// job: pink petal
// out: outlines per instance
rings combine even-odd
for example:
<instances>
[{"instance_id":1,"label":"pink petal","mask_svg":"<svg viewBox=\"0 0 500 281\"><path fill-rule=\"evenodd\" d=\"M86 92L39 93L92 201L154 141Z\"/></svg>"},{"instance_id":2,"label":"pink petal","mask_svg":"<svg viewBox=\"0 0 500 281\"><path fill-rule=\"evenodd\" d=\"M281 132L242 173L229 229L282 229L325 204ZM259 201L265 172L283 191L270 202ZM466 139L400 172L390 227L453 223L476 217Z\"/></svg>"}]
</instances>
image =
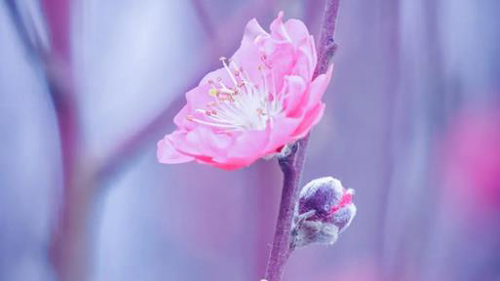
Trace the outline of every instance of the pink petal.
<instances>
[{"instance_id":1,"label":"pink petal","mask_svg":"<svg viewBox=\"0 0 500 281\"><path fill-rule=\"evenodd\" d=\"M176 150L169 135L167 135L164 139L160 140L157 144L157 158L160 163L171 164L183 163L188 162L194 160L194 158L188 155L186 155ZM176 132L172 133L175 134Z\"/></svg>"},{"instance_id":2,"label":"pink petal","mask_svg":"<svg viewBox=\"0 0 500 281\"><path fill-rule=\"evenodd\" d=\"M186 98L187 102L185 106L181 110L174 118L174 122L178 127L186 130L190 130L194 128L195 124L192 122L187 120L186 116L191 115L200 118L204 118L203 114L194 111L196 108L205 109L208 103L214 101L213 97L209 95L210 85L206 84L202 84L186 93Z\"/></svg>"},{"instance_id":3,"label":"pink petal","mask_svg":"<svg viewBox=\"0 0 500 281\"><path fill-rule=\"evenodd\" d=\"M217 157L224 156L229 148L233 141L231 137L227 134L216 133L210 128L201 124L194 129L187 132L179 138L173 139L174 146L181 152L192 156L198 158L205 156L204 161Z\"/></svg>"},{"instance_id":4,"label":"pink petal","mask_svg":"<svg viewBox=\"0 0 500 281\"><path fill-rule=\"evenodd\" d=\"M292 42L292 39L283 23L282 18L283 20L284 14L281 10L278 14L277 18L272 22L270 26L271 32L271 37L279 41L285 41Z\"/></svg>"},{"instance_id":5,"label":"pink petal","mask_svg":"<svg viewBox=\"0 0 500 281\"><path fill-rule=\"evenodd\" d=\"M245 73L251 81L253 81L256 85L261 86L262 82L262 74L259 70L259 67L262 67L262 62L261 58L265 53L258 48L255 44L248 44L242 43L242 45L235 53L231 59L233 61L240 67L244 70Z\"/></svg>"},{"instance_id":6,"label":"pink petal","mask_svg":"<svg viewBox=\"0 0 500 281\"><path fill-rule=\"evenodd\" d=\"M326 90L329 85L332 75L333 69L333 65L330 65L326 73L321 75L317 76L311 84L309 98L306 104L306 107L309 108L314 106L318 103L321 102L321 99Z\"/></svg>"},{"instance_id":7,"label":"pink petal","mask_svg":"<svg viewBox=\"0 0 500 281\"><path fill-rule=\"evenodd\" d=\"M275 153L277 149L284 145L298 140L293 134L297 128L300 124L302 120L297 118L289 118L282 116L281 118L277 118L275 128L271 130L270 138L266 150L271 153Z\"/></svg>"},{"instance_id":8,"label":"pink petal","mask_svg":"<svg viewBox=\"0 0 500 281\"><path fill-rule=\"evenodd\" d=\"M235 141L233 147L229 148L229 152L227 156L224 157L220 155L210 160L209 164L225 170L233 170L245 167L267 154L266 147L269 140L269 130L264 130L262 131L257 131L243 132Z\"/></svg>"},{"instance_id":9,"label":"pink petal","mask_svg":"<svg viewBox=\"0 0 500 281\"><path fill-rule=\"evenodd\" d=\"M287 116L297 116L297 112L304 108L304 104L301 104L302 99L304 94L306 94L306 89L307 85L305 80L299 76L286 76L285 79L284 84L281 95L285 95L284 101L283 103L283 107Z\"/></svg>"},{"instance_id":10,"label":"pink petal","mask_svg":"<svg viewBox=\"0 0 500 281\"><path fill-rule=\"evenodd\" d=\"M245 44L249 44L254 45L255 41L261 39L259 38L269 37L269 35L259 24L255 18L251 20L250 20L246 26L245 29L242 41L242 45Z\"/></svg>"},{"instance_id":11,"label":"pink petal","mask_svg":"<svg viewBox=\"0 0 500 281\"><path fill-rule=\"evenodd\" d=\"M235 140L234 146L229 150L227 159L238 159L241 161L245 162L249 160L255 161L253 160L260 158L265 151L264 150L266 146L269 141L270 131L269 127L265 130L255 130L242 132Z\"/></svg>"},{"instance_id":12,"label":"pink petal","mask_svg":"<svg viewBox=\"0 0 500 281\"><path fill-rule=\"evenodd\" d=\"M302 21L295 19L290 19L285 23L284 27L287 32L288 35L292 41L292 42L296 43L301 41L310 37L308 29Z\"/></svg>"},{"instance_id":13,"label":"pink petal","mask_svg":"<svg viewBox=\"0 0 500 281\"><path fill-rule=\"evenodd\" d=\"M271 70L274 77L274 85L277 92L281 91L283 84L284 77L292 74L294 68L297 60L296 52L293 46L289 44L280 44L275 46L275 50L272 54L268 55L270 64L273 66Z\"/></svg>"},{"instance_id":14,"label":"pink petal","mask_svg":"<svg viewBox=\"0 0 500 281\"><path fill-rule=\"evenodd\" d=\"M317 56L315 48L314 40L311 35L307 38L305 38L299 43L296 56L297 58L294 69L292 74L301 76L307 79L307 80L311 80L315 69L316 68Z\"/></svg>"},{"instance_id":15,"label":"pink petal","mask_svg":"<svg viewBox=\"0 0 500 281\"><path fill-rule=\"evenodd\" d=\"M324 103L319 103L313 108L308 112L306 113L305 117L302 121L302 122L293 134L294 137L299 139L307 135L307 134L311 129L312 127L318 123L323 115L325 107Z\"/></svg>"}]
</instances>

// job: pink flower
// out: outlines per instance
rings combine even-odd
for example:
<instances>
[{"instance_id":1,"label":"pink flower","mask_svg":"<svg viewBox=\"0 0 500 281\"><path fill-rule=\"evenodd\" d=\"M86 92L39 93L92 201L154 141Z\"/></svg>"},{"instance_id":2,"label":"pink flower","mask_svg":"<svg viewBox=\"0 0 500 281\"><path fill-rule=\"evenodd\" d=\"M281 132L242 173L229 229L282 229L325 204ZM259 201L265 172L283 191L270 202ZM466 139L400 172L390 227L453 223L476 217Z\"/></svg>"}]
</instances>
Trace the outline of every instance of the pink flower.
<instances>
[{"instance_id":1,"label":"pink flower","mask_svg":"<svg viewBox=\"0 0 500 281\"><path fill-rule=\"evenodd\" d=\"M197 87L189 91L186 95L187 103L174 119L177 129L158 142L157 158L159 162L168 164L188 162L193 160L227 170L237 169L248 165L262 157L277 153L287 144L292 143L305 136L322 117L325 106L321 99L331 78L332 66L327 73L312 79L317 61L314 41L303 22L293 19L282 23L283 14L281 11L278 16L270 25L271 34L264 31L254 18L246 26L241 45L231 59L221 58L223 67L206 75Z\"/></svg>"}]
</instances>

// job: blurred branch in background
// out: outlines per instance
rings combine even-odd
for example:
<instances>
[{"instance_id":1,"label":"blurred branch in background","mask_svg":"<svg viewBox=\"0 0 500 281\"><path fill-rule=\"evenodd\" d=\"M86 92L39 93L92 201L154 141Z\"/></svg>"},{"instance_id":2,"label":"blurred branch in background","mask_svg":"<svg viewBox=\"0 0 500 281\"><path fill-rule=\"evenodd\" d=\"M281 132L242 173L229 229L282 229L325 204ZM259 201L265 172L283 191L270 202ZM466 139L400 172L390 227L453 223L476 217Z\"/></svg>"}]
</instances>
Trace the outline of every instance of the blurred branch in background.
<instances>
[{"instance_id":1,"label":"blurred branch in background","mask_svg":"<svg viewBox=\"0 0 500 281\"><path fill-rule=\"evenodd\" d=\"M26 15L23 17L21 10L19 6L19 1L11 0L4 0L5 5L8 11L15 28L23 45L31 58L37 60L42 58L38 55L47 53L47 47L43 43L40 32L36 32L35 23L34 23L32 15ZM24 14L31 10L24 6Z\"/></svg>"},{"instance_id":2,"label":"blurred branch in background","mask_svg":"<svg viewBox=\"0 0 500 281\"><path fill-rule=\"evenodd\" d=\"M192 5L196 12L204 30L209 37L212 38L212 41L216 41L218 40L218 36L217 32L214 27L212 19L210 19L209 15L204 6L203 1L199 0L192 0Z\"/></svg>"},{"instance_id":3,"label":"blurred branch in background","mask_svg":"<svg viewBox=\"0 0 500 281\"><path fill-rule=\"evenodd\" d=\"M59 132L62 162L61 166L63 182L58 222L51 239L50 257L58 280L69 281L88 280L89 269L90 235L89 216L98 196L106 185L108 179L121 171L123 166L145 146L156 141L164 128L170 124L172 115L182 106L184 95L180 95L136 132L134 132L122 142L101 162L91 158L91 153L84 150L80 128L79 109L75 99L76 90L74 85L70 31L71 27L71 14L75 9L71 9L74 2L69 0L41 1L41 7L32 7L27 3L10 0L4 0L22 43L33 60L47 84L49 95L54 107ZM200 1L192 1L205 30L210 38L206 64L193 78L187 79L186 89L191 87L219 63L218 56L213 56L214 52L219 55L229 52L241 35L240 28L247 20L250 15L258 17L269 11L274 2L259 1L241 9L231 17L217 26L212 25L209 16ZM32 15L23 17L21 10L36 9L44 14L50 44L45 46L41 37L43 31L40 27L36 27ZM218 34L224 34L224 41L212 38Z\"/></svg>"},{"instance_id":4,"label":"blurred branch in background","mask_svg":"<svg viewBox=\"0 0 500 281\"><path fill-rule=\"evenodd\" d=\"M31 56L36 68L40 71L48 88L48 93L54 107L60 141L62 161L61 165L63 186L58 225L53 232L50 253L56 275L61 280L85 280L86 267L82 266L86 261L83 252L89 250L85 242L87 236L80 226L86 223L86 210L81 202L87 202L92 193L92 188L80 184L79 157L81 153L78 109L75 99L75 92L72 74L70 42L69 37L69 22L70 2L65 0L49 1L42 1L40 6L34 7L32 3L7 0L5 2L22 43ZM36 26L33 14L22 16L23 11L42 11L45 16L47 32L50 39L47 45L42 44L42 29Z\"/></svg>"}]
</instances>

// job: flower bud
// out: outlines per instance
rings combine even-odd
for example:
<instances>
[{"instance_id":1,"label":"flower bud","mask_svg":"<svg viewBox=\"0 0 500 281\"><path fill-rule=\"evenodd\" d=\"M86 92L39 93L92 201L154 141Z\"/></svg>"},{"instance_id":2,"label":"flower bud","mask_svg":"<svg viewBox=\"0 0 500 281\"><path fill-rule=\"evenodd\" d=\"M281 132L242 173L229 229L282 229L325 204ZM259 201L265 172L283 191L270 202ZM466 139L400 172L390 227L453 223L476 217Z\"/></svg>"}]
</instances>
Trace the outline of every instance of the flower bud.
<instances>
[{"instance_id":1,"label":"flower bud","mask_svg":"<svg viewBox=\"0 0 500 281\"><path fill-rule=\"evenodd\" d=\"M317 243L331 245L337 240L338 234L347 228L356 214L356 208L352 201L353 190L344 188L339 180L332 177L322 177L314 180L305 185L299 195L299 202L296 213L294 228L292 232L293 238L293 246L304 246L311 243Z\"/></svg>"}]
</instances>

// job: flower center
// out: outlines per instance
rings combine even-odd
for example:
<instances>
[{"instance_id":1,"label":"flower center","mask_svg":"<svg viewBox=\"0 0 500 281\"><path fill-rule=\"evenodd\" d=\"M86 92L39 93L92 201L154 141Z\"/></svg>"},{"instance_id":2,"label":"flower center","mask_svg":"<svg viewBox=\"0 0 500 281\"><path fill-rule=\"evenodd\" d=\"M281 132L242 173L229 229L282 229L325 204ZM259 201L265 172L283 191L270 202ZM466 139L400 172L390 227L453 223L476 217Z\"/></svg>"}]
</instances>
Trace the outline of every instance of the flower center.
<instances>
[{"instance_id":1,"label":"flower center","mask_svg":"<svg viewBox=\"0 0 500 281\"><path fill-rule=\"evenodd\" d=\"M185 117L190 121L199 123L229 131L264 130L269 122L272 122L274 116L278 115L282 110L282 98L277 96L272 67L265 56L261 56L261 60L264 64L258 67L262 80L260 84L255 83L251 81L249 75L242 67L238 67L235 62L229 61L223 57L220 59L222 63L233 83L233 86L226 85L219 76L216 81L208 80L211 88L207 94L211 96L214 100L206 105L206 108L196 108L195 111L203 114L203 118L196 118L191 115ZM270 76L271 83L267 80Z\"/></svg>"}]
</instances>

